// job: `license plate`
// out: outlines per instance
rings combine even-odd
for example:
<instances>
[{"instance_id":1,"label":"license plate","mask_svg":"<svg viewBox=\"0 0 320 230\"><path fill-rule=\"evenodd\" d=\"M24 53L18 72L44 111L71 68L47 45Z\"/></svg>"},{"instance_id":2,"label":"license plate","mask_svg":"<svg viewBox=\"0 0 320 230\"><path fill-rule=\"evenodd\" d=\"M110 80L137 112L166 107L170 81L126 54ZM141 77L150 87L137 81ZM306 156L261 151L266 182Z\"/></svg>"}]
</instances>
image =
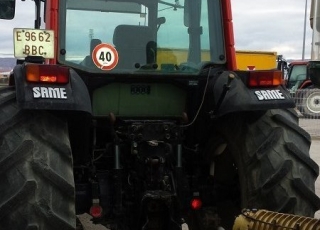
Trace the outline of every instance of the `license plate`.
<instances>
[{"instance_id":1,"label":"license plate","mask_svg":"<svg viewBox=\"0 0 320 230\"><path fill-rule=\"evenodd\" d=\"M12 31L14 31L14 56L17 58L23 58L29 56L41 56L45 58L54 58L54 30L28 29L20 28L16 28Z\"/></svg>"}]
</instances>

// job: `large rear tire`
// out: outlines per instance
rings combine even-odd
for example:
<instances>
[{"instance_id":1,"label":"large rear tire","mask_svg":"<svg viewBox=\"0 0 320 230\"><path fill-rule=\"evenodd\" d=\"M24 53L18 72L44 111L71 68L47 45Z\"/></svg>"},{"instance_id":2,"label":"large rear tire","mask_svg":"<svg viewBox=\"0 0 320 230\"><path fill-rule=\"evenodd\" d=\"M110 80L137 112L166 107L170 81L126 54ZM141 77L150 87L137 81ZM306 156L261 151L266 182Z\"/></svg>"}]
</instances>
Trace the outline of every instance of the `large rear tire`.
<instances>
[{"instance_id":1,"label":"large rear tire","mask_svg":"<svg viewBox=\"0 0 320 230\"><path fill-rule=\"evenodd\" d=\"M222 134L228 145L226 152L231 152L237 168L240 184L241 208L254 208L313 217L316 210L320 209L320 200L315 193L315 181L319 173L319 166L309 157L309 150L311 142L310 135L298 126L298 117L294 110L271 110L264 113L260 112L252 112L245 114L232 114L218 120L214 127L218 132L211 138L210 143L214 143ZM209 144L213 147L215 144ZM228 174L225 170L223 173Z\"/></svg>"},{"instance_id":2,"label":"large rear tire","mask_svg":"<svg viewBox=\"0 0 320 230\"><path fill-rule=\"evenodd\" d=\"M29 111L19 109L16 103L15 94L15 89L8 87L0 88L0 191L0 229L18 229L51 230L62 229L67 230L75 229L76 224L74 184L72 162L72 157L66 122L46 112L40 111Z\"/></svg>"}]
</instances>

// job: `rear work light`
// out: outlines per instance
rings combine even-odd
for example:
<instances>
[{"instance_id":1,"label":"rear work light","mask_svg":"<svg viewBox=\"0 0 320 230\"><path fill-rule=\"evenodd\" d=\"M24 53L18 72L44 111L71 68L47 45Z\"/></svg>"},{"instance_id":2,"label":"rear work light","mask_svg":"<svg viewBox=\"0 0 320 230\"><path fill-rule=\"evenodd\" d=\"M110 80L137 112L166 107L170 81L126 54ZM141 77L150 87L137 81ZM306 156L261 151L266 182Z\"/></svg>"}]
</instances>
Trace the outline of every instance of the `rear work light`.
<instances>
[{"instance_id":1,"label":"rear work light","mask_svg":"<svg viewBox=\"0 0 320 230\"><path fill-rule=\"evenodd\" d=\"M28 82L39 83L44 83L61 84L65 84L69 82L69 68L61 66L56 65L52 65L42 64L41 65L37 64L26 64L26 78Z\"/></svg>"},{"instance_id":2,"label":"rear work light","mask_svg":"<svg viewBox=\"0 0 320 230\"><path fill-rule=\"evenodd\" d=\"M267 87L278 86L282 84L283 84L282 72L277 70L278 71L271 70L269 71L250 71L249 73L249 77L248 86L251 87Z\"/></svg>"}]
</instances>

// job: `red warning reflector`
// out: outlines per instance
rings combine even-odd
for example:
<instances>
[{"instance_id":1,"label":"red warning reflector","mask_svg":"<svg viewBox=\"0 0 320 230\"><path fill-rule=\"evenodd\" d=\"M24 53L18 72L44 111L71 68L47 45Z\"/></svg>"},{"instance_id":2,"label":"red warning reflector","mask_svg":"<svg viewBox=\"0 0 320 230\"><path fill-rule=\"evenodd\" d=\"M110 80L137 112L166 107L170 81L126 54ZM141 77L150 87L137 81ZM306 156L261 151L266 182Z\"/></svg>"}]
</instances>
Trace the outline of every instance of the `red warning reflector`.
<instances>
[{"instance_id":1,"label":"red warning reflector","mask_svg":"<svg viewBox=\"0 0 320 230\"><path fill-rule=\"evenodd\" d=\"M33 64L30 63L26 64L26 77L27 81L35 83L46 83L65 84L69 82L69 68L67 67L60 66L56 65L38 64Z\"/></svg>"},{"instance_id":2,"label":"red warning reflector","mask_svg":"<svg viewBox=\"0 0 320 230\"><path fill-rule=\"evenodd\" d=\"M282 72L280 71L250 71L249 74L249 79L248 83L250 87L258 87L277 86L283 84Z\"/></svg>"},{"instance_id":3,"label":"red warning reflector","mask_svg":"<svg viewBox=\"0 0 320 230\"><path fill-rule=\"evenodd\" d=\"M248 67L247 65L247 70L255 70L255 66L249 65Z\"/></svg>"},{"instance_id":4,"label":"red warning reflector","mask_svg":"<svg viewBox=\"0 0 320 230\"><path fill-rule=\"evenodd\" d=\"M202 202L200 198L193 198L191 201L191 208L194 210L199 210L202 206Z\"/></svg>"},{"instance_id":5,"label":"red warning reflector","mask_svg":"<svg viewBox=\"0 0 320 230\"><path fill-rule=\"evenodd\" d=\"M90 211L90 215L94 217L94 218L98 218L102 216L102 207L100 205L94 204L96 205L91 206Z\"/></svg>"}]
</instances>

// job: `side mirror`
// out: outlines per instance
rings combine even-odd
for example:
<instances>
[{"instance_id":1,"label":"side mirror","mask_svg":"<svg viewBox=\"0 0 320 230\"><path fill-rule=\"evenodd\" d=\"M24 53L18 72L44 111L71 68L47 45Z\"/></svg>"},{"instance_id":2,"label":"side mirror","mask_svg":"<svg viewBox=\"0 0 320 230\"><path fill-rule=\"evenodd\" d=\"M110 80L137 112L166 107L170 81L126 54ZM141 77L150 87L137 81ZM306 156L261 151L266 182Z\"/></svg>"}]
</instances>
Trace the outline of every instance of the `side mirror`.
<instances>
[{"instance_id":1,"label":"side mirror","mask_svg":"<svg viewBox=\"0 0 320 230\"><path fill-rule=\"evenodd\" d=\"M16 4L15 0L0 0L0 19L7 19L9 20L14 18L15 14L15 4Z\"/></svg>"}]
</instances>

